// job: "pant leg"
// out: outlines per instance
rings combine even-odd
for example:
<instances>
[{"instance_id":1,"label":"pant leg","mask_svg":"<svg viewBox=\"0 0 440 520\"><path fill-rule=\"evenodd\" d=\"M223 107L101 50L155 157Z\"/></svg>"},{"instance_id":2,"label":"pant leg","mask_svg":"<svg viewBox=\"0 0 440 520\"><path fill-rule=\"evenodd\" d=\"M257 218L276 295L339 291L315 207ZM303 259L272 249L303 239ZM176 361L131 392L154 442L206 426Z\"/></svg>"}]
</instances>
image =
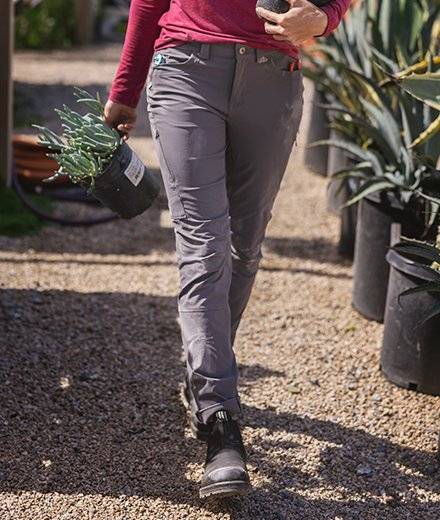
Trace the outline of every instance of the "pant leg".
<instances>
[{"instance_id":1,"label":"pant leg","mask_svg":"<svg viewBox=\"0 0 440 520\"><path fill-rule=\"evenodd\" d=\"M241 411L237 390L237 369L231 343L231 321L228 297L231 280L231 239L225 163L226 135L226 118L234 66L233 51L230 46L224 47L225 53L222 59L193 52L197 44L186 44L156 52L147 88L148 110L174 228L181 287L178 299L178 305L183 343L186 355L188 376L199 420L206 422L211 414L224 407L234 413ZM198 48L206 50L206 45Z\"/></svg>"},{"instance_id":2,"label":"pant leg","mask_svg":"<svg viewBox=\"0 0 440 520\"><path fill-rule=\"evenodd\" d=\"M298 130L302 114L303 100L303 85L301 71L286 71L291 58L274 51L257 50L244 46L245 52L238 50L236 71L230 105L227 130L228 146L226 159L227 171L227 181L231 220L232 276L229 298L231 314L231 339L233 344L242 314L248 302L261 257L261 247L274 203Z\"/></svg>"}]
</instances>

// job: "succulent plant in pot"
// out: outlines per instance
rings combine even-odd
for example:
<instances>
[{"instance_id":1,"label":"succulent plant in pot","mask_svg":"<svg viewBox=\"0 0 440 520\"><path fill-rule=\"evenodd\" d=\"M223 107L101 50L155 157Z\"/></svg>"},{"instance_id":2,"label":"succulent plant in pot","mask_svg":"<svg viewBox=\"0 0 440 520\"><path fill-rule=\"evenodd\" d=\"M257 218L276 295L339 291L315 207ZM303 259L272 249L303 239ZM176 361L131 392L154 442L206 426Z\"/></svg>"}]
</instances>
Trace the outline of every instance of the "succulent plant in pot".
<instances>
[{"instance_id":1,"label":"succulent plant in pot","mask_svg":"<svg viewBox=\"0 0 440 520\"><path fill-rule=\"evenodd\" d=\"M411 114L403 101L400 113L393 112L387 105L387 99L376 85L368 83L375 95L375 102L360 99L363 111L363 118L358 113L335 104L332 108L347 125L336 123L340 134L345 134L344 139L321 141L314 145L326 144L343 150L355 161L352 166L335 174L332 179L338 180L350 178L359 180L359 187L347 205L360 202L356 241L353 298L353 304L364 316L379 321L383 320L385 309L389 270L385 257L390 241L390 231L392 222L401 222L405 235L414 238L424 238L435 232L440 210L440 173L435 167L435 161L423 155L413 144L419 127L415 129L410 123ZM349 129L353 124L362 129L364 140L362 145L352 139Z\"/></svg>"},{"instance_id":2,"label":"succulent plant in pot","mask_svg":"<svg viewBox=\"0 0 440 520\"><path fill-rule=\"evenodd\" d=\"M78 103L83 104L90 110L87 114L82 115L66 106L61 110L56 110L62 122L63 135L59 136L45 127L35 126L40 132L40 142L50 148L53 153L49 155L58 162L59 168L47 182L63 177L68 177L73 183L81 185L102 203L123 218L131 218L144 212L152 203L159 193L160 185L139 158L123 140L117 131L107 126L104 120L104 107L98 95L94 97L83 89L75 88L75 94Z\"/></svg>"},{"instance_id":3,"label":"succulent plant in pot","mask_svg":"<svg viewBox=\"0 0 440 520\"><path fill-rule=\"evenodd\" d=\"M400 386L429 394L440 395L440 250L436 245L413 240L404 240L395 244L388 253L387 258L391 267L381 357L381 369L386 378Z\"/></svg>"}]
</instances>

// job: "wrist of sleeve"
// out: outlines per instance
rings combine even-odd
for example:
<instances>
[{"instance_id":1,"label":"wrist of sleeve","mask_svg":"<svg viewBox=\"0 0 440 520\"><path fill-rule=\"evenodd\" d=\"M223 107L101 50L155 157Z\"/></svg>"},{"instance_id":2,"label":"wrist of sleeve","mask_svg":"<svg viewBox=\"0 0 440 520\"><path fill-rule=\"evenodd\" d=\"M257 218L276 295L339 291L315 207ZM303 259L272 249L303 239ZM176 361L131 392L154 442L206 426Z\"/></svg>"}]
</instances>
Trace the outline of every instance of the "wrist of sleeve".
<instances>
[{"instance_id":1,"label":"wrist of sleeve","mask_svg":"<svg viewBox=\"0 0 440 520\"><path fill-rule=\"evenodd\" d=\"M326 27L323 33L318 35L315 35L315 37L324 37L331 33L332 32L331 28L329 31L330 21L330 17L328 13L326 12L324 7L320 7L319 9L326 15L327 22Z\"/></svg>"},{"instance_id":2,"label":"wrist of sleeve","mask_svg":"<svg viewBox=\"0 0 440 520\"><path fill-rule=\"evenodd\" d=\"M328 36L337 28L341 21L344 15L350 7L350 0L333 0L327 4L318 8L327 15L327 26L325 30L319 37L324 37Z\"/></svg>"}]
</instances>

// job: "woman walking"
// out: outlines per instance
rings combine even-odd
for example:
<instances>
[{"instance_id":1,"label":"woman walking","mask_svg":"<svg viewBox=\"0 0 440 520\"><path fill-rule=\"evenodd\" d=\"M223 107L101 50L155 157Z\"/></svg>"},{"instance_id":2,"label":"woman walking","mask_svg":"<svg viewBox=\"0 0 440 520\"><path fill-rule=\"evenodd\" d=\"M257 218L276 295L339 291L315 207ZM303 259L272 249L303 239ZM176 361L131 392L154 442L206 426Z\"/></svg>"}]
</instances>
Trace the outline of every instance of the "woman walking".
<instances>
[{"instance_id":1,"label":"woman walking","mask_svg":"<svg viewBox=\"0 0 440 520\"><path fill-rule=\"evenodd\" d=\"M238 422L241 406L237 388L237 368L233 347L236 332L249 298L261 256L261 247L271 212L301 120L303 85L297 44L317 35L326 35L335 29L348 7L350 0L331 0L321 9L306 0L289 0L290 10L283 15L255 7L256 0L132 0L128 28L121 60L106 107L107 122L129 136L136 118L136 106L147 78L148 113L174 228L181 285L178 302L182 339L187 361L187 373L183 394L191 419L191 426L197 437L207 442L207 454L199 496L228 496L247 493L250 488L245 452Z\"/></svg>"}]
</instances>

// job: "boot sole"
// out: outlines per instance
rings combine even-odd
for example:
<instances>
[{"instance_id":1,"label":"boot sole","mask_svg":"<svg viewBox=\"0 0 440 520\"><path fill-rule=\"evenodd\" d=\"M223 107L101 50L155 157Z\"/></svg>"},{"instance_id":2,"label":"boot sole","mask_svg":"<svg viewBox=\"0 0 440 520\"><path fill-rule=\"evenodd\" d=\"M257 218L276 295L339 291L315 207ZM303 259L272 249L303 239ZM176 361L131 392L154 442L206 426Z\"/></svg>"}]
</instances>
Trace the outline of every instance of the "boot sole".
<instances>
[{"instance_id":1,"label":"boot sole","mask_svg":"<svg viewBox=\"0 0 440 520\"><path fill-rule=\"evenodd\" d=\"M197 420L193 415L190 410L190 405L186 396L184 386L182 383L180 390L180 398L182 403L187 411L188 421L190 428L193 437L201 441L206 442L208 439L209 434L209 430L207 426Z\"/></svg>"},{"instance_id":2,"label":"boot sole","mask_svg":"<svg viewBox=\"0 0 440 520\"><path fill-rule=\"evenodd\" d=\"M226 482L216 483L200 488L199 494L200 498L210 498L208 497L223 498L237 496L242 496L246 495L250 492L252 488L250 483L241 481L228 481Z\"/></svg>"}]
</instances>

